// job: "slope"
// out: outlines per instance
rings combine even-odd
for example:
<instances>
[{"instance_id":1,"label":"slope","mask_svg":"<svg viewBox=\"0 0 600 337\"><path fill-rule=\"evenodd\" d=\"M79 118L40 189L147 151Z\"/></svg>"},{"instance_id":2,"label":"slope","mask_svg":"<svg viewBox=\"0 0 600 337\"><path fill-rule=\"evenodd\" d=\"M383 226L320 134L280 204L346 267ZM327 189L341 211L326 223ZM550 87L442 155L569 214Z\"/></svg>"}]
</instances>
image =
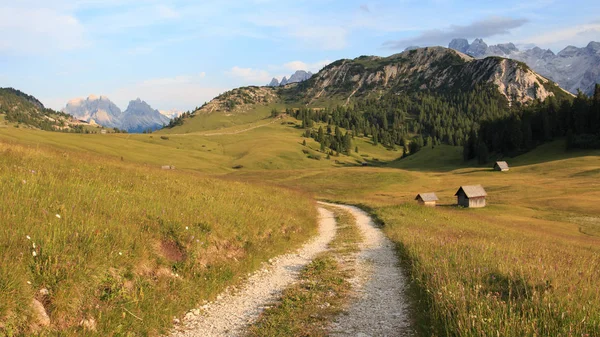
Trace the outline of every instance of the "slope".
<instances>
[{"instance_id":1,"label":"slope","mask_svg":"<svg viewBox=\"0 0 600 337\"><path fill-rule=\"evenodd\" d=\"M88 124L76 120L64 113L45 108L43 104L34 97L12 88L0 88L0 115L4 121L4 125L12 124L16 127L20 127L40 129L48 131L59 131L82 132L87 129Z\"/></svg>"},{"instance_id":2,"label":"slope","mask_svg":"<svg viewBox=\"0 0 600 337\"><path fill-rule=\"evenodd\" d=\"M315 232L316 207L306 194L284 189L216 179L183 171L166 171L96 154L57 148L46 144L24 145L20 142L0 140L0 249L0 335L46 335L79 336L83 334L107 335L134 332L141 335L158 335L170 327L173 317L182 315L202 299L208 300L270 258L299 245ZM10 130L14 133L41 133L67 137L72 135L36 131Z\"/></svg>"}]
</instances>

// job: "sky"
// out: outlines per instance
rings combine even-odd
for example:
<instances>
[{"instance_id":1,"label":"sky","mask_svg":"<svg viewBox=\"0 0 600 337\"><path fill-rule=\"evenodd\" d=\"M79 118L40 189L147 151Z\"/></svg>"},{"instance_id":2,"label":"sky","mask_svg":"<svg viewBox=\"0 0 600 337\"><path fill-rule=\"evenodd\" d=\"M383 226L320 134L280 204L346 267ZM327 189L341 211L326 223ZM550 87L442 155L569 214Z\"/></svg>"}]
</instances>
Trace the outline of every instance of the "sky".
<instances>
[{"instance_id":1,"label":"sky","mask_svg":"<svg viewBox=\"0 0 600 337\"><path fill-rule=\"evenodd\" d=\"M232 88L248 85L265 85L274 77L280 78L297 70L317 71L332 61L364 55L386 56L400 52L409 46L447 45L454 37L482 38L489 44L511 42L523 46L532 44L558 52L568 45L583 47L590 41L600 41L600 0L463 1L443 0L241 0L165 1L143 0L0 0L0 87L13 87L37 97L48 107L61 110L69 100L94 94L107 96L124 111L129 101L139 97L160 110L189 110Z\"/></svg>"}]
</instances>

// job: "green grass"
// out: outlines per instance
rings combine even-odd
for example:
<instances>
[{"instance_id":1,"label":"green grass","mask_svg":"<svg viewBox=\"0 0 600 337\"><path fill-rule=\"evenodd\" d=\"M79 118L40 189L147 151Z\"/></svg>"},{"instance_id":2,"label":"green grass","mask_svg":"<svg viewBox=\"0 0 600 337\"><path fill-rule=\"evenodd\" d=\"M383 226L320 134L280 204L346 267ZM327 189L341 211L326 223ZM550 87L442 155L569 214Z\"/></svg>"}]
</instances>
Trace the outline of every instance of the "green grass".
<instances>
[{"instance_id":1,"label":"green grass","mask_svg":"<svg viewBox=\"0 0 600 337\"><path fill-rule=\"evenodd\" d=\"M335 213L338 229L335 237L330 244L330 251L322 254L313 260L301 273L299 282L284 291L283 295L275 305L263 312L257 322L250 326L247 336L326 336L329 323L335 316L340 314L348 303L351 284L347 281L352 275L352 271L340 261L348 258L349 255L358 251L358 243L363 239L352 215L348 212L331 206L330 210Z\"/></svg>"},{"instance_id":2,"label":"green grass","mask_svg":"<svg viewBox=\"0 0 600 337\"><path fill-rule=\"evenodd\" d=\"M0 335L28 335L32 333L34 318L29 304L35 298L44 303L52 324L43 334L80 336L84 332L78 324L84 319L95 318L99 335L117 335L131 332L137 335L158 335L170 327L172 318L181 315L203 299L209 299L257 267L262 261L297 246L315 232L316 213L314 203L304 194L283 189L222 180L179 171L167 171L78 152L51 149L44 146L37 148L0 141L0 239ZM40 289L48 289L48 295L40 295Z\"/></svg>"},{"instance_id":3,"label":"green grass","mask_svg":"<svg viewBox=\"0 0 600 337\"><path fill-rule=\"evenodd\" d=\"M248 112L242 112L230 113L219 111L208 113L199 113L185 120L184 125L170 129L164 129L156 132L160 134L183 134L222 129L259 121L269 117L273 109L284 110L283 106L278 104L271 104L267 106L259 105L248 106Z\"/></svg>"}]
</instances>

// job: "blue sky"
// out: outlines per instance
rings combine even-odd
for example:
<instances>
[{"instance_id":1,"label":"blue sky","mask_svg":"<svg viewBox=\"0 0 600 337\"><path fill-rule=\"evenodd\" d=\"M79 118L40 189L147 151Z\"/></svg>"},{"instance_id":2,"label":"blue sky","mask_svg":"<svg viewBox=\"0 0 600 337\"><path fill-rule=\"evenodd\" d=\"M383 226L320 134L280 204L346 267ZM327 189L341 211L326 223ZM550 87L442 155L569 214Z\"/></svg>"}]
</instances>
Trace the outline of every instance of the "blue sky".
<instances>
[{"instance_id":1,"label":"blue sky","mask_svg":"<svg viewBox=\"0 0 600 337\"><path fill-rule=\"evenodd\" d=\"M188 110L231 88L251 84L262 85L300 69L316 71L329 62L342 58L352 58L362 55L388 55L399 52L409 45L447 45L451 37L482 38L489 44L512 41L518 44L534 44L557 51L568 45L584 46L591 40L600 41L600 1L563 1L541 0L522 1L376 0L258 0L184 1L122 0L0 0L0 87L11 86L37 97L50 108L61 109L69 99L95 94L107 96L124 110L128 101L139 97L161 110Z\"/></svg>"}]
</instances>

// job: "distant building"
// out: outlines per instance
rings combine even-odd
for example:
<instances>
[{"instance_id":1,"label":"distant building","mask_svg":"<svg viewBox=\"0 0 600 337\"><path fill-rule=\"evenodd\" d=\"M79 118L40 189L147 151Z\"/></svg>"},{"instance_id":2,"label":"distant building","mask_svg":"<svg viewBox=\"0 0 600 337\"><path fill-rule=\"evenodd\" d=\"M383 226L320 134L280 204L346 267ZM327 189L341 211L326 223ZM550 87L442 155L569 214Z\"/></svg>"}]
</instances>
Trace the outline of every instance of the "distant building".
<instances>
[{"instance_id":1,"label":"distant building","mask_svg":"<svg viewBox=\"0 0 600 337\"><path fill-rule=\"evenodd\" d=\"M431 207L435 207L436 206L436 202L439 200L435 193L421 193L416 196L415 200L417 200L419 204Z\"/></svg>"},{"instance_id":2,"label":"distant building","mask_svg":"<svg viewBox=\"0 0 600 337\"><path fill-rule=\"evenodd\" d=\"M107 130L103 129L99 132L102 134L106 134L107 132Z\"/></svg>"},{"instance_id":3,"label":"distant building","mask_svg":"<svg viewBox=\"0 0 600 337\"><path fill-rule=\"evenodd\" d=\"M175 168L175 166L169 165L165 165L161 166L161 169L166 170L174 170Z\"/></svg>"},{"instance_id":4,"label":"distant building","mask_svg":"<svg viewBox=\"0 0 600 337\"><path fill-rule=\"evenodd\" d=\"M486 206L486 199L487 193L481 185L477 185L473 186L461 186L455 195L458 200L458 205L461 206L471 208L481 208Z\"/></svg>"},{"instance_id":5,"label":"distant building","mask_svg":"<svg viewBox=\"0 0 600 337\"><path fill-rule=\"evenodd\" d=\"M510 168L509 167L506 161L497 161L494 166L494 170L497 171L509 171Z\"/></svg>"}]
</instances>

